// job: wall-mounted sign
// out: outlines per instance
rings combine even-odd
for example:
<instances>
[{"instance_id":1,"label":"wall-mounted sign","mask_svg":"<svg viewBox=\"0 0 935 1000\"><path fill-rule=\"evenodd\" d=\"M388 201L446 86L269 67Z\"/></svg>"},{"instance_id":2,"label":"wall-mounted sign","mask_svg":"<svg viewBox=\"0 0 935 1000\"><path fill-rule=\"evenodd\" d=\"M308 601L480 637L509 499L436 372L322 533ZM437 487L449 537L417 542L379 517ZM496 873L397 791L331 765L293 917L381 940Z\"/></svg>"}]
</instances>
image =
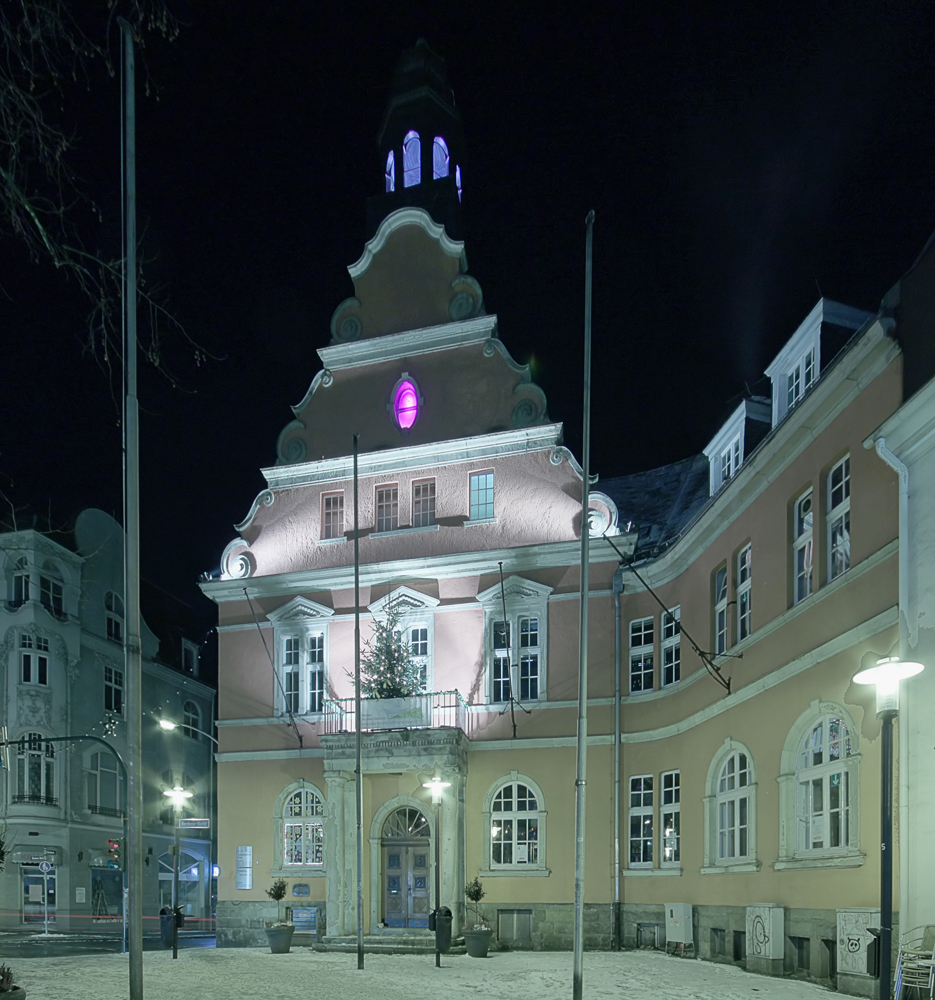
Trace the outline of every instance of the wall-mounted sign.
<instances>
[{"instance_id":1,"label":"wall-mounted sign","mask_svg":"<svg viewBox=\"0 0 935 1000\"><path fill-rule=\"evenodd\" d=\"M248 890L253 888L253 851L252 846L238 846L236 849L236 863L235 888L239 890Z\"/></svg>"},{"instance_id":2,"label":"wall-mounted sign","mask_svg":"<svg viewBox=\"0 0 935 1000\"><path fill-rule=\"evenodd\" d=\"M294 883L292 887L292 895L295 897L306 897L310 896L310 883Z\"/></svg>"},{"instance_id":3,"label":"wall-mounted sign","mask_svg":"<svg viewBox=\"0 0 935 1000\"><path fill-rule=\"evenodd\" d=\"M86 887L76 887L75 892L75 903L86 903Z\"/></svg>"},{"instance_id":4,"label":"wall-mounted sign","mask_svg":"<svg viewBox=\"0 0 935 1000\"><path fill-rule=\"evenodd\" d=\"M180 818L178 822L179 829L210 829L210 818Z\"/></svg>"}]
</instances>

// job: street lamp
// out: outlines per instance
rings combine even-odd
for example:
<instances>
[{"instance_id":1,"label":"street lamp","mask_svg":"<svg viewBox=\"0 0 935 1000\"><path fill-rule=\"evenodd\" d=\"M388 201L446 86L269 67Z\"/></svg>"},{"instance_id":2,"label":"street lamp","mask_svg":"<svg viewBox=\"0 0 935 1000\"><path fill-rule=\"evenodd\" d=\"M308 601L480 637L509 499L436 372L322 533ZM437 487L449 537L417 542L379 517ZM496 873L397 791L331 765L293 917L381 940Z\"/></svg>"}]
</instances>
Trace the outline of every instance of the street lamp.
<instances>
[{"instance_id":1,"label":"street lamp","mask_svg":"<svg viewBox=\"0 0 935 1000\"><path fill-rule=\"evenodd\" d=\"M172 720L165 718L159 718L158 723L159 727L165 731L172 732L180 728L178 723ZM182 728L191 732L197 733L204 736L210 740L216 745L219 745L217 739L208 733L188 724L184 724Z\"/></svg>"},{"instance_id":2,"label":"street lamp","mask_svg":"<svg viewBox=\"0 0 935 1000\"><path fill-rule=\"evenodd\" d=\"M440 929L439 925L440 893L440 805L443 788L450 787L450 783L436 776L427 782L423 783L423 787L430 789L435 810L435 860L434 864L435 900L435 961L436 967L440 967Z\"/></svg>"},{"instance_id":3,"label":"street lamp","mask_svg":"<svg viewBox=\"0 0 935 1000\"><path fill-rule=\"evenodd\" d=\"M897 655L878 659L876 665L859 672L852 678L856 684L874 684L876 692L876 715L882 721L881 764L881 887L879 951L879 1000L890 1000L892 916L892 806L893 799L892 774L893 742L892 725L899 708L899 682L924 670L923 663L903 661Z\"/></svg>"},{"instance_id":4,"label":"street lamp","mask_svg":"<svg viewBox=\"0 0 935 1000\"><path fill-rule=\"evenodd\" d=\"M178 958L178 910L180 854L180 834L179 821L183 805L194 796L192 792L184 789L179 784L170 789L165 790L163 794L171 800L176 812L174 860L173 869L173 884L172 899L173 921L173 960Z\"/></svg>"}]
</instances>

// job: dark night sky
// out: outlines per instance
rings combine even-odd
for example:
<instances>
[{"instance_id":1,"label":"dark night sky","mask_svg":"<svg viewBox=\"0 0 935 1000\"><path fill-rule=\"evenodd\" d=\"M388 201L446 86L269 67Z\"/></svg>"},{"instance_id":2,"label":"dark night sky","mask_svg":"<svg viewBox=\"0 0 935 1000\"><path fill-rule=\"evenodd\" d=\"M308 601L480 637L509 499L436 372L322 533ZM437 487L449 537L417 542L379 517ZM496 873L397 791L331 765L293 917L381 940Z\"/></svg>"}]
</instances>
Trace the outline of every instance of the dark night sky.
<instances>
[{"instance_id":1,"label":"dark night sky","mask_svg":"<svg viewBox=\"0 0 935 1000\"><path fill-rule=\"evenodd\" d=\"M698 452L822 293L871 310L913 259L935 226L935 71L935 7L929 3L802 4L756 3L739 10L696 4L509 5L239 2L174 5L185 24L177 42L150 41L145 58L160 99L141 97L138 126L140 213L149 277L194 339L224 359L201 366L177 342L167 353L181 391L147 370L141 378L144 575L195 604L197 574L213 567L263 482L258 468L273 463L276 437L318 369L332 311L353 289L345 266L358 258L365 241L365 198L382 187L375 138L397 54L422 34L446 59L468 140L464 204L468 261L515 359L530 362L570 447L580 450L584 215L595 208L593 467L607 476L651 467ZM82 348L88 305L52 269L32 264L12 240L0 241L0 315L4 376L0 393L0 486L17 506L52 511L53 521L64 525L88 504L120 513L120 451L114 386ZM75 166L111 219L85 236L89 245L118 254L118 83L102 78L74 103Z\"/></svg>"}]
</instances>

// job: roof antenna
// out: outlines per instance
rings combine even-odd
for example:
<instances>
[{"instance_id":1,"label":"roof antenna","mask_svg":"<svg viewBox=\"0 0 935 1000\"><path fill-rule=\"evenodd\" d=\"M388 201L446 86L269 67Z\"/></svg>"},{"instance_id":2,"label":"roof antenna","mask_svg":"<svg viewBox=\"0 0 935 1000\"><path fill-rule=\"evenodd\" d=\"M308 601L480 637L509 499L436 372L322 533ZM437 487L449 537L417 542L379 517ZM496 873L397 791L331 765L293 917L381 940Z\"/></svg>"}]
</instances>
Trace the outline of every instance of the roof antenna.
<instances>
[{"instance_id":1,"label":"roof antenna","mask_svg":"<svg viewBox=\"0 0 935 1000\"><path fill-rule=\"evenodd\" d=\"M514 665L509 662L512 647L509 634L510 624L507 618L503 571L503 563L499 562L500 579L503 620L504 646L508 652L509 690L509 709L511 716L513 739L516 739L517 729L515 714L515 705L527 714L532 715L531 710L525 708L519 700L514 697ZM503 716L508 708L504 708L498 715ZM496 623L494 623L494 633L496 637Z\"/></svg>"}]
</instances>

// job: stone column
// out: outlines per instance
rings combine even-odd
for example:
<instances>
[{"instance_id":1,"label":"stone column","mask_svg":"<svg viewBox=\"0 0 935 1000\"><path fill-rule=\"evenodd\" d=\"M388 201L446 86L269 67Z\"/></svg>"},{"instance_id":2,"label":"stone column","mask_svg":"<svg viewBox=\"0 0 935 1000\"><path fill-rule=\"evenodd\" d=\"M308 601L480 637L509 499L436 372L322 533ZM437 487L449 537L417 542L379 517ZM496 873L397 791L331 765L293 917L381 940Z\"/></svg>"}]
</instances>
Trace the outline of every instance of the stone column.
<instances>
[{"instance_id":1,"label":"stone column","mask_svg":"<svg viewBox=\"0 0 935 1000\"><path fill-rule=\"evenodd\" d=\"M463 870L463 851L462 847L463 827L464 777L457 774L449 774L444 777L451 782L451 786L445 789L442 797L441 816L440 868L441 872L441 905L448 906L452 911L453 917L452 936L460 932L460 901L464 882L461 877Z\"/></svg>"},{"instance_id":2,"label":"stone column","mask_svg":"<svg viewBox=\"0 0 935 1000\"><path fill-rule=\"evenodd\" d=\"M326 775L328 789L328 816L326 825L325 864L327 875L327 921L326 933L330 938L345 935L344 911L345 889L345 805L347 777L343 772L332 772Z\"/></svg>"},{"instance_id":3,"label":"stone column","mask_svg":"<svg viewBox=\"0 0 935 1000\"><path fill-rule=\"evenodd\" d=\"M344 886L344 933L348 935L357 935L357 880L356 835L357 810L356 801L356 775L348 772L344 800L344 860L342 869Z\"/></svg>"}]
</instances>

